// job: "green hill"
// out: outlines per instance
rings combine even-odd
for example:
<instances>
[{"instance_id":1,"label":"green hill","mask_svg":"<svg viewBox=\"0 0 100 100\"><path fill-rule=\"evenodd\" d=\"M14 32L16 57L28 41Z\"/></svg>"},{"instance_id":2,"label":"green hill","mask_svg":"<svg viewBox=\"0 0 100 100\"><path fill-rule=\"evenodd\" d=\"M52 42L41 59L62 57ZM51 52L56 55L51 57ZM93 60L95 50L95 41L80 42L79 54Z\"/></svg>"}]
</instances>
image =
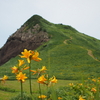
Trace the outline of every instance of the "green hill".
<instances>
[{"instance_id":1,"label":"green hill","mask_svg":"<svg viewBox=\"0 0 100 100\"><path fill-rule=\"evenodd\" d=\"M70 26L61 24L57 24L51 23L41 17L42 16L34 15L28 20L24 23L28 26L23 30L26 31L31 28L35 25L38 24L41 26L40 30L47 32L49 36L50 40L39 47L39 48L36 50L40 52L40 56L43 60L40 62L32 62L32 69L42 68L40 67L42 66L46 66L48 70L49 68L49 73L50 75L54 75L58 78L63 79L79 79L83 77L84 75L84 78L91 77L95 76L98 77L100 76L99 69L100 71L100 40L97 39L89 36L83 33L78 32L77 30ZM11 74L11 70L10 68L17 64L17 59L20 57L16 56L18 57L13 58L6 63L4 65L0 66L0 76L6 74L12 78L13 76L13 74Z\"/></svg>"}]
</instances>

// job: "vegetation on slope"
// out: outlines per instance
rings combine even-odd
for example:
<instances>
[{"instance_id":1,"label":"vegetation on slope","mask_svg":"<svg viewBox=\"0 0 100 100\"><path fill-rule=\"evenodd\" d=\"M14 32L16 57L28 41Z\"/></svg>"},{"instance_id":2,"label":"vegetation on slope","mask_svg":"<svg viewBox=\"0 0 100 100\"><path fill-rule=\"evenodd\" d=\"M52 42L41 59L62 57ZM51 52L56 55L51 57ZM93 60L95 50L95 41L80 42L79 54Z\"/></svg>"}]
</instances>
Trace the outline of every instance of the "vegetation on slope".
<instances>
[{"instance_id":1,"label":"vegetation on slope","mask_svg":"<svg viewBox=\"0 0 100 100\"><path fill-rule=\"evenodd\" d=\"M94 38L79 32L75 29L70 26L61 24L54 24L47 21L41 17L37 15L35 15L26 22L25 24L29 25L28 26L26 29L26 30L32 27L36 24L38 24L41 26L41 30L45 31L48 33L50 40L42 45L37 49L40 53L41 58L43 59L42 61L38 63L34 62L32 64L33 69L35 69L39 68L43 65L45 65L49 70L50 75L56 75L57 78L64 79L80 79L83 75L84 77L85 78L95 76L97 77L100 76L99 69L100 69L99 64L100 66L100 55L99 57L100 51L100 41ZM10 67L14 66L16 64L17 60L18 57L15 57L0 67L1 73L0 71L0 76L4 75L4 73L9 75L12 79L13 77L11 73Z\"/></svg>"}]
</instances>

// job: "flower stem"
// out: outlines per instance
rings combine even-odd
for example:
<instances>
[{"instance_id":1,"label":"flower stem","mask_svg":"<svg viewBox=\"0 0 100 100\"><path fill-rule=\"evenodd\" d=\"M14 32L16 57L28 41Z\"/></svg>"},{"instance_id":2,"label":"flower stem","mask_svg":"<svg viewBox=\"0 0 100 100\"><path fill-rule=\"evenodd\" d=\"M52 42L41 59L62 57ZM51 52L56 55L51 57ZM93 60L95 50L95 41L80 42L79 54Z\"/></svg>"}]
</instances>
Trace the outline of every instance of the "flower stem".
<instances>
[{"instance_id":1,"label":"flower stem","mask_svg":"<svg viewBox=\"0 0 100 100\"><path fill-rule=\"evenodd\" d=\"M39 85L39 93L41 96L41 91L40 82Z\"/></svg>"},{"instance_id":2,"label":"flower stem","mask_svg":"<svg viewBox=\"0 0 100 100\"><path fill-rule=\"evenodd\" d=\"M22 81L20 81L21 85L21 100L23 100L23 86Z\"/></svg>"},{"instance_id":3,"label":"flower stem","mask_svg":"<svg viewBox=\"0 0 100 100\"><path fill-rule=\"evenodd\" d=\"M31 67L31 61L29 64L29 80L30 90L30 94L32 94L32 90L31 81L31 71L30 73Z\"/></svg>"},{"instance_id":4,"label":"flower stem","mask_svg":"<svg viewBox=\"0 0 100 100\"><path fill-rule=\"evenodd\" d=\"M41 87L39 82L39 93L41 97ZM42 98L40 99L42 100Z\"/></svg>"}]
</instances>

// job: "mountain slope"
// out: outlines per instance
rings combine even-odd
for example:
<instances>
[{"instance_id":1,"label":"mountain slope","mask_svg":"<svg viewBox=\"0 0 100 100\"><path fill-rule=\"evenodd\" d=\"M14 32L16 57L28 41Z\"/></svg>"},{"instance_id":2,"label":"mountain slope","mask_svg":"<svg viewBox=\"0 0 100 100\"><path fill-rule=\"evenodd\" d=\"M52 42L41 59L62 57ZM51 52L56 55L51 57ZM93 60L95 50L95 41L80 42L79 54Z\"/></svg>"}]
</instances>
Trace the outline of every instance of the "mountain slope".
<instances>
[{"instance_id":1,"label":"mountain slope","mask_svg":"<svg viewBox=\"0 0 100 100\"><path fill-rule=\"evenodd\" d=\"M42 30L41 29L40 25L37 23L34 24L34 19L35 20L36 20L37 17L43 19L39 16L36 15L31 18L34 18L33 22L32 20L30 24L29 23L29 22L31 19L26 22L26 23L22 25L20 29L18 29L15 33L10 36L4 46L1 48L0 53L0 65L4 64L6 62L13 57L17 56L21 51L23 51L24 48L29 49L33 49L33 50L40 46L40 44L41 46L43 42L47 42L49 40L47 32L46 32Z\"/></svg>"},{"instance_id":2,"label":"mountain slope","mask_svg":"<svg viewBox=\"0 0 100 100\"><path fill-rule=\"evenodd\" d=\"M15 32L11 37L19 36L21 40L24 44L26 40L26 42L28 46L22 46L22 43L21 46L24 47L20 49L20 51L25 48L30 49L36 49L40 52L40 56L43 60L42 61L38 63L36 62L32 62L33 66L32 65L33 69L40 68L44 65L49 69L49 74L52 75L52 74L57 76L57 78L66 79L78 79L82 77L84 75L85 78L95 76L99 76L100 74L99 75L100 56L99 58L100 52L100 42L99 40L84 34L79 32L75 29L70 26L61 24L54 24L49 22L41 17L42 16L34 15L36 16L32 16L29 20L27 20L21 28L20 31L17 31L17 36ZM3 73L8 74L12 77L12 73L11 75L10 70L6 72L4 71L6 67L9 68L15 65L18 57L15 57L0 67L2 69L2 73L1 73L0 72L0 77L2 74ZM39 33L41 34L39 39L38 39L37 35L35 35ZM34 48L34 44L35 46L38 42L40 44ZM37 37L35 40L36 42L33 41L34 39L33 36ZM42 35L43 37L41 41L39 41ZM31 42L27 42L31 39L32 40ZM41 33L45 33L47 35L45 35ZM9 47L13 48L10 46L9 46ZM18 49L14 50L17 51L17 50ZM31 43L32 45L29 44Z\"/></svg>"}]
</instances>

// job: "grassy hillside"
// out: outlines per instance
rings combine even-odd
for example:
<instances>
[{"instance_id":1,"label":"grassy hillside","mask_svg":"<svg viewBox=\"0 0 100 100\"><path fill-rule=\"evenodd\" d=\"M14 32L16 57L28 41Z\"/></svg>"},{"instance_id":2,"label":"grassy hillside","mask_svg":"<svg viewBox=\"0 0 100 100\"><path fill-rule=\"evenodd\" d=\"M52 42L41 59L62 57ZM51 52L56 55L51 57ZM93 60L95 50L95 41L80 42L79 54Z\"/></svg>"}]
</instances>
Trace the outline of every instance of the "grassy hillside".
<instances>
[{"instance_id":1,"label":"grassy hillside","mask_svg":"<svg viewBox=\"0 0 100 100\"><path fill-rule=\"evenodd\" d=\"M99 71L100 69L100 47L100 40L98 40L94 38L79 32L75 29L70 26L61 24L54 24L47 21L41 17L37 15L35 15L26 22L24 23L28 25L28 27L24 30L31 29L35 24L39 24L41 27L40 31L41 30L45 31L48 33L50 40L39 47L39 48L36 50L40 52L40 56L43 60L42 61L38 63L33 61L32 63L32 67L33 69L42 68L40 67L44 65L49 69L49 73L50 75L54 75L58 78L63 79L79 79L83 77L84 75L84 78L95 76L99 77L100 75ZM15 65L16 65L18 57L15 57L0 67L0 76L6 74L10 76L10 78L13 78L13 74L11 74L11 69L9 69Z\"/></svg>"}]
</instances>

